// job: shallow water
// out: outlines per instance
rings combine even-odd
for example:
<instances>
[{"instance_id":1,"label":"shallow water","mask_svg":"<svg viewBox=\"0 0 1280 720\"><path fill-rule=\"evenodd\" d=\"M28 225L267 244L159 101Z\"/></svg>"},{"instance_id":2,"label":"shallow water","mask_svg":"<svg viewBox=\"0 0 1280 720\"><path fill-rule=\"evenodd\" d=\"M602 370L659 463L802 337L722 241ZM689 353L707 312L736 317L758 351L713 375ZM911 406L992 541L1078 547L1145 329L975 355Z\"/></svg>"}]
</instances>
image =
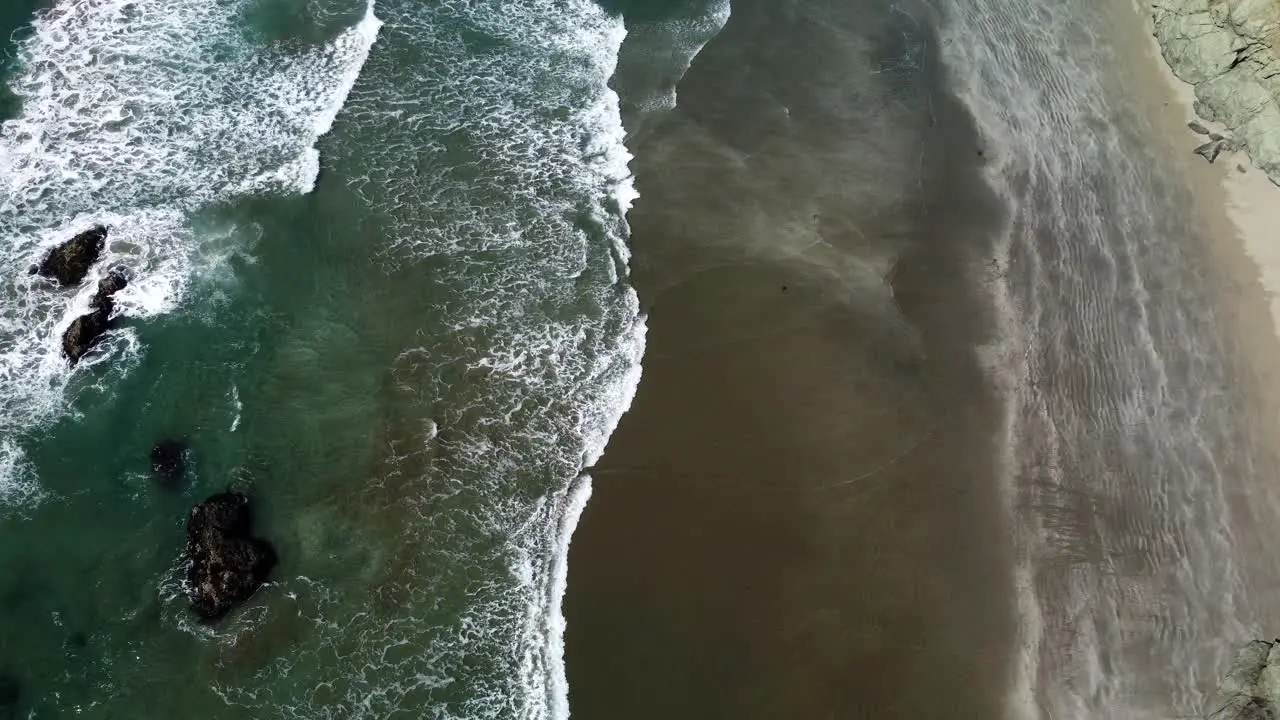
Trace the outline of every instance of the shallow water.
<instances>
[{"instance_id":1,"label":"shallow water","mask_svg":"<svg viewBox=\"0 0 1280 720\"><path fill-rule=\"evenodd\" d=\"M642 200L631 217L640 298L653 305L645 381L607 456L576 541L568 602L570 669L577 709L586 717L884 717L1147 718L1200 717L1226 661L1274 609L1245 569L1255 543L1229 503L1271 480L1264 450L1249 441L1252 405L1218 310L1208 235L1148 101L1158 75L1133 71L1141 25L1128 7L1071 2L739 2L726 25L694 61L669 115L641 117L648 129L633 145Z\"/></svg>"},{"instance_id":2,"label":"shallow water","mask_svg":"<svg viewBox=\"0 0 1280 720\"><path fill-rule=\"evenodd\" d=\"M994 296L1002 318L1002 338L983 350L989 369L1006 394L1003 475L1018 554L1015 570L1020 626L1012 702L1015 717L1198 717L1235 648L1258 633L1268 600L1248 592L1242 531L1227 499L1266 479L1265 449L1249 445L1247 432L1253 407L1228 355L1232 340L1216 312L1208 232L1156 121L1135 98L1139 82L1158 81L1155 75L1119 70L1142 54L1125 47L1142 29L1130 7L1002 0L944 8L944 56L993 151L989 180L1012 213L996 248Z\"/></svg>"}]
</instances>

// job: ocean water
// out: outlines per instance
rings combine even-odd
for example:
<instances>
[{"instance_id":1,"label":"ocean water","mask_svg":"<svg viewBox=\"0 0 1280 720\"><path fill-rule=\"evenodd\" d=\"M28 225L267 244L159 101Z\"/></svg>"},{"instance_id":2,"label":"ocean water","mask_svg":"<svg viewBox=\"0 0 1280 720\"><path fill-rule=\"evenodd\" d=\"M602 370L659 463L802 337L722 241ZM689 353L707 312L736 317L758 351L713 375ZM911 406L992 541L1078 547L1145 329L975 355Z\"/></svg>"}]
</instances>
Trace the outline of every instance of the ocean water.
<instances>
[{"instance_id":1,"label":"ocean water","mask_svg":"<svg viewBox=\"0 0 1280 720\"><path fill-rule=\"evenodd\" d=\"M8 101L0 134L0 544L0 671L20 683L20 717L546 718L566 715L560 613L568 538L592 487L587 475L638 382L645 326L628 279L625 212L633 199L616 94L607 85L625 33L620 17L589 1L472 2L238 0L160 3L131 0L59 0L6 11ZM193 502L228 486L245 488L256 500L258 532L275 543L282 560L272 582L223 624L194 623L181 592L183 524ZM115 264L128 266L136 278L120 296L121 324L91 361L69 370L57 355L59 332L88 305L91 282ZM59 291L24 273L46 248L95 221L111 226L107 252L83 287ZM147 452L163 437L186 438L194 460L189 484L167 491L150 479Z\"/></svg>"},{"instance_id":2,"label":"ocean water","mask_svg":"<svg viewBox=\"0 0 1280 720\"><path fill-rule=\"evenodd\" d=\"M936 539L925 498L947 513L982 502L978 480L999 488L1015 559L1007 579L1017 630L1008 676L1010 717L1195 717L1235 644L1261 631L1227 500L1233 478L1258 475L1241 437L1230 366L1204 278L1187 197L1128 97L1112 12L1083 1L778 2L652 0L25 0L0 7L5 90L0 108L0 674L20 684L19 718L566 718L563 611L569 540L594 488L589 474L637 388L647 328L630 272L631 147L694 148L650 159L652 181L667 202L671 243L692 234L690 274L714 273L728 252L761 267L788 267L825 317L851 309L861 366L832 375L852 383L850 418L919 439L907 448L870 434L835 441L850 456L807 495L765 492L770 519L801 511L821 543L788 526L757 539L794 572L788 598L822 615L798 632L774 628L833 652L769 656L759 673L798 656L777 699L808 708L828 697L852 713L876 693L846 683L883 659L885 626L968 642L957 626L999 627L998 611L960 612L949 589L1005 580L1004 568L976 567L1001 523ZM259 530L282 556L274 580L224 623L195 623L182 596L184 522L192 503L231 485L253 494ZM136 277L120 297L121 323L93 359L71 371L58 356L57 336L88 304L93 281L118 264ZM112 226L107 255L80 289L56 290L25 271L50 246L95 222ZM977 354L1004 405L990 453L952 425L953 401L982 405L970 354L952 363L935 352L981 341ZM185 438L193 459L189 484L166 490L151 479L146 454L158 439ZM944 77L978 125L989 204L972 173L968 125L934 88ZM982 319L949 316L959 292L984 292L998 322L995 340L978 335ZM727 590L706 564L695 579L752 613L778 599L762 590ZM996 227L993 263L970 254L980 215ZM696 663L770 637L759 620L760 634L680 656ZM623 662L597 637L607 673L650 681ZM1001 672L961 661L955 687ZM884 705L928 716L925 697ZM868 595L851 558L883 583Z\"/></svg>"}]
</instances>

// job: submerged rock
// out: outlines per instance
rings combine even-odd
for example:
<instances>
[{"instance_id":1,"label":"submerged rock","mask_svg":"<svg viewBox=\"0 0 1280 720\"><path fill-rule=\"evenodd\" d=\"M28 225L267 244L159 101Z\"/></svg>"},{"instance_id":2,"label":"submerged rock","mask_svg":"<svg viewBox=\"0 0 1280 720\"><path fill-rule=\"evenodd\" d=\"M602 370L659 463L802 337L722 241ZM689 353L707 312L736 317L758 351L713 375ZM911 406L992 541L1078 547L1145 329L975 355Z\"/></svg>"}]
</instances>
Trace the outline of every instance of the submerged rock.
<instances>
[{"instance_id":1,"label":"submerged rock","mask_svg":"<svg viewBox=\"0 0 1280 720\"><path fill-rule=\"evenodd\" d=\"M192 510L187 527L187 553L192 562L188 574L188 593L195 611L206 620L217 619L250 597L267 579L277 560L274 549L268 542L251 536L251 516L248 496L238 492L224 492L208 498Z\"/></svg>"},{"instance_id":2,"label":"submerged rock","mask_svg":"<svg viewBox=\"0 0 1280 720\"><path fill-rule=\"evenodd\" d=\"M182 441L173 439L160 440L152 449L150 455L153 472L161 484L172 487L181 483L185 474L187 446Z\"/></svg>"},{"instance_id":3,"label":"submerged rock","mask_svg":"<svg viewBox=\"0 0 1280 720\"><path fill-rule=\"evenodd\" d=\"M19 703L21 699L21 683L17 678L7 673L0 673L0 720L16 720L19 716Z\"/></svg>"},{"instance_id":4,"label":"submerged rock","mask_svg":"<svg viewBox=\"0 0 1280 720\"><path fill-rule=\"evenodd\" d=\"M82 649L86 647L88 643L88 635L84 632L81 631L71 632L66 641L67 647L74 649Z\"/></svg>"},{"instance_id":5,"label":"submerged rock","mask_svg":"<svg viewBox=\"0 0 1280 720\"><path fill-rule=\"evenodd\" d=\"M1187 123L1189 129L1198 134L1207 136L1210 135L1210 130L1200 123L1196 121L1191 121Z\"/></svg>"},{"instance_id":6,"label":"submerged rock","mask_svg":"<svg viewBox=\"0 0 1280 720\"><path fill-rule=\"evenodd\" d=\"M75 319L63 334L62 346L64 354L73 366L97 344L111 326L112 322L111 316L114 310L114 301L112 297L115 293L127 286L128 281L124 271L115 269L99 282L97 290L91 302L92 311Z\"/></svg>"},{"instance_id":7,"label":"submerged rock","mask_svg":"<svg viewBox=\"0 0 1280 720\"><path fill-rule=\"evenodd\" d=\"M31 273L55 279L64 287L79 284L86 276L103 251L108 231L105 226L95 226L50 250L44 261L32 268Z\"/></svg>"}]
</instances>

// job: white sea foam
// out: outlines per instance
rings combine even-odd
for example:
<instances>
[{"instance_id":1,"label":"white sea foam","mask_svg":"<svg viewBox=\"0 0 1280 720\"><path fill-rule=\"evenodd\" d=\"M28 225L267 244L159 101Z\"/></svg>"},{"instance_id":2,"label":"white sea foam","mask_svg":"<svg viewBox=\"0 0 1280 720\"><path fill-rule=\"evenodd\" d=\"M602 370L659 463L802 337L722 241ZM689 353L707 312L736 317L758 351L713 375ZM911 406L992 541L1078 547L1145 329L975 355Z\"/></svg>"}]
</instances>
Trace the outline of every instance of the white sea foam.
<instances>
[{"instance_id":1,"label":"white sea foam","mask_svg":"<svg viewBox=\"0 0 1280 720\"><path fill-rule=\"evenodd\" d=\"M59 354L58 333L87 307L94 283L110 266L125 265L133 271L133 282L120 294L118 306L124 315L143 319L171 311L181 302L190 278L200 271L202 236L189 222L192 213L243 196L267 192L309 192L319 172L317 139L328 131L360 71L381 26L369 1L364 19L320 48L251 43L237 27L248 0L221 2L190 0L156 3L133 0L62 0L35 17L31 35L18 48L19 69L10 83L22 102L20 114L0 127L0 272L10 278L2 288L4 308L0 313L0 454L9 459L0 473L0 504L34 497L16 478L21 477L21 436L62 414L71 373ZM23 272L52 246L96 222L111 228L106 254L84 286L64 293ZM120 332L138 349L135 331Z\"/></svg>"},{"instance_id":2,"label":"white sea foam","mask_svg":"<svg viewBox=\"0 0 1280 720\"><path fill-rule=\"evenodd\" d=\"M568 686L564 664L564 635L566 626L561 604L567 587L569 544L592 492L591 478L585 475L569 489L562 511L557 543L557 551L552 560L550 571L551 579L547 604L542 613L546 620L546 639L542 644L545 654L544 666L550 669L551 675L548 681L550 706L548 716L556 720L565 720L570 716L568 700Z\"/></svg>"},{"instance_id":3,"label":"white sea foam","mask_svg":"<svg viewBox=\"0 0 1280 720\"><path fill-rule=\"evenodd\" d=\"M237 386L232 385L229 395L229 400L233 408L234 416L229 428L229 432L235 432L240 424L243 407L239 394Z\"/></svg>"},{"instance_id":4,"label":"white sea foam","mask_svg":"<svg viewBox=\"0 0 1280 720\"><path fill-rule=\"evenodd\" d=\"M383 7L395 38L375 52L349 104L334 162L349 169L352 187L376 214L385 260L391 267L432 261L433 296L446 299L423 309L423 334L435 342L401 354L393 368L398 389L431 411L387 475L415 514L389 552L415 571L387 582L401 598L393 612L369 613L356 604L322 605L319 614L342 629L317 638L317 645L274 661L270 671L283 680L268 694L248 686L217 689L230 704L282 717L373 717L429 711L442 718L508 717L523 720L560 720L568 715L561 612L570 537L591 489L583 471L596 461L635 393L646 332L637 297L628 282L625 212L635 199L617 96L609 87L626 29L591 0L517 0L510 2L406 4ZM341 696L322 708L315 700L303 653L328 650L341 642ZM289 583L302 599L311 591ZM486 52L458 37L475 38Z\"/></svg>"},{"instance_id":5,"label":"white sea foam","mask_svg":"<svg viewBox=\"0 0 1280 720\"><path fill-rule=\"evenodd\" d=\"M632 27L623 54L631 76L621 79L627 83L624 88L630 102L646 112L662 112L674 109L678 101L678 85L691 66L692 62L710 40L722 30L731 16L731 4L729 0L718 0L711 3L696 17L640 23Z\"/></svg>"}]
</instances>

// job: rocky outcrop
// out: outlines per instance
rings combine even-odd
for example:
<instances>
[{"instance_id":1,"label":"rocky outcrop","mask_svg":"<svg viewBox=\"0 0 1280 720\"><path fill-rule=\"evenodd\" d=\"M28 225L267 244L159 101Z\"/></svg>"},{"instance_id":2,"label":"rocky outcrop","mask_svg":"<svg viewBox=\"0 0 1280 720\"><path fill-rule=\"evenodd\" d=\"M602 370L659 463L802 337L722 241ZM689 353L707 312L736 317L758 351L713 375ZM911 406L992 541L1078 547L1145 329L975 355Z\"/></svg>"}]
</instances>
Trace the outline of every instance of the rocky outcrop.
<instances>
[{"instance_id":1,"label":"rocky outcrop","mask_svg":"<svg viewBox=\"0 0 1280 720\"><path fill-rule=\"evenodd\" d=\"M55 279L64 287L78 284L83 281L92 266L99 258L104 248L108 230L103 226L95 226L50 250L44 261L31 268L31 273Z\"/></svg>"},{"instance_id":2,"label":"rocky outcrop","mask_svg":"<svg viewBox=\"0 0 1280 720\"><path fill-rule=\"evenodd\" d=\"M193 509L187 525L187 553L191 561L188 577L188 593L195 611L204 619L213 620L223 616L234 607L248 599L267 579L277 560L274 550L266 541L251 536L251 516L248 497L242 493L229 491L210 497Z\"/></svg>"},{"instance_id":3,"label":"rocky outcrop","mask_svg":"<svg viewBox=\"0 0 1280 720\"><path fill-rule=\"evenodd\" d=\"M165 439L157 443L152 449L150 455L153 473L162 486L173 487L180 485L185 475L187 447L182 441L174 439Z\"/></svg>"},{"instance_id":4,"label":"rocky outcrop","mask_svg":"<svg viewBox=\"0 0 1280 720\"><path fill-rule=\"evenodd\" d=\"M1210 141L1194 148L1195 153L1202 156L1210 163L1214 163L1221 153L1226 152L1234 152L1238 147L1235 141L1215 135Z\"/></svg>"},{"instance_id":5,"label":"rocky outcrop","mask_svg":"<svg viewBox=\"0 0 1280 720\"><path fill-rule=\"evenodd\" d=\"M128 278L123 269L118 268L110 271L106 277L99 281L95 295L92 301L92 306L99 309L113 307L112 296L127 286Z\"/></svg>"},{"instance_id":6,"label":"rocky outcrop","mask_svg":"<svg viewBox=\"0 0 1280 720\"><path fill-rule=\"evenodd\" d=\"M75 318L64 333L62 343L64 355L73 366L96 345L109 328L110 322L109 315L100 311L96 311Z\"/></svg>"},{"instance_id":7,"label":"rocky outcrop","mask_svg":"<svg viewBox=\"0 0 1280 720\"><path fill-rule=\"evenodd\" d=\"M73 366L97 344L111 326L114 307L113 295L127 285L127 277L121 269L115 269L99 282L97 290L91 302L92 311L76 318L63 334L62 345L64 354Z\"/></svg>"},{"instance_id":8,"label":"rocky outcrop","mask_svg":"<svg viewBox=\"0 0 1280 720\"><path fill-rule=\"evenodd\" d=\"M1280 185L1280 53L1280 0L1152 0L1155 34L1167 62L1178 77L1195 86L1195 110L1201 117L1228 126L1237 143L1273 181Z\"/></svg>"},{"instance_id":9,"label":"rocky outcrop","mask_svg":"<svg viewBox=\"0 0 1280 720\"><path fill-rule=\"evenodd\" d=\"M1218 689L1218 700L1209 716L1215 720L1273 720L1280 717L1280 642L1254 641L1244 647L1237 655Z\"/></svg>"}]
</instances>

